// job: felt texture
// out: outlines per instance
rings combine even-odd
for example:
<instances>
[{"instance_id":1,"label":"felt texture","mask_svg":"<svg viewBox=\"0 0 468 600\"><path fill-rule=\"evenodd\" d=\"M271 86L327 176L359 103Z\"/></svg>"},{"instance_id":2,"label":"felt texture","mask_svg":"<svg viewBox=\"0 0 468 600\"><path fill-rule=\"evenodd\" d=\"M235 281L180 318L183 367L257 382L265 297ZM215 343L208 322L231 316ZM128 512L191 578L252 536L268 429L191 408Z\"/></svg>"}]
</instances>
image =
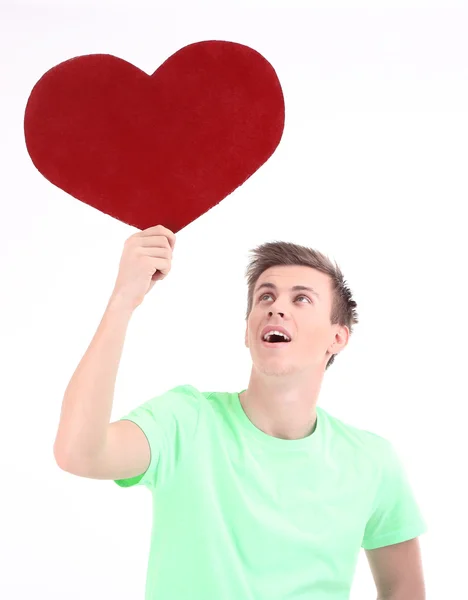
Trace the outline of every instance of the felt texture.
<instances>
[{"instance_id":1,"label":"felt texture","mask_svg":"<svg viewBox=\"0 0 468 600\"><path fill-rule=\"evenodd\" d=\"M123 59L107 54L84 55L62 62L45 73L33 88L27 102L24 118L24 131L27 150L36 168L52 183L72 196L104 213L139 229L161 224L177 232L213 207L239 187L268 160L279 144L284 130L285 109L282 89L274 68L261 54L245 45L215 40L190 44L169 57L153 74L149 75Z\"/></svg>"}]
</instances>

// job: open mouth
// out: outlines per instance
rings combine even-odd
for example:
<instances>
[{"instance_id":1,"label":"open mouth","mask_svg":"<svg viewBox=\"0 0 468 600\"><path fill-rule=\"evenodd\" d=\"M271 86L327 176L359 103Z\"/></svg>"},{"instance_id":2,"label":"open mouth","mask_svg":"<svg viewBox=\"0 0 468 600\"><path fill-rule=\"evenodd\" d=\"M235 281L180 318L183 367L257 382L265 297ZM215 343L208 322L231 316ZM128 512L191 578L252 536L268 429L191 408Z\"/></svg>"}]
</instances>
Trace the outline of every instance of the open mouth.
<instances>
[{"instance_id":1,"label":"open mouth","mask_svg":"<svg viewBox=\"0 0 468 600\"><path fill-rule=\"evenodd\" d=\"M291 342L290 338L285 334L281 332L269 332L263 336L262 341L269 346L277 345L279 346L287 344Z\"/></svg>"}]
</instances>

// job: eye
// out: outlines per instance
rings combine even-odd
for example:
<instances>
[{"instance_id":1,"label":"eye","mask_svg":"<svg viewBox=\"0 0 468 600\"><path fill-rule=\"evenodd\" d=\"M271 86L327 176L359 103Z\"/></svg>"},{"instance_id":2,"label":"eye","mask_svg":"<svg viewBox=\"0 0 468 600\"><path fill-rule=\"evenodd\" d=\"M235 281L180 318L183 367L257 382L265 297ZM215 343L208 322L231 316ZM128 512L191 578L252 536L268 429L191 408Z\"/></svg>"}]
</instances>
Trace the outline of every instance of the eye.
<instances>
[{"instance_id":1,"label":"eye","mask_svg":"<svg viewBox=\"0 0 468 600\"><path fill-rule=\"evenodd\" d=\"M311 302L311 301L307 296L303 295L300 295L296 297L296 301L299 298L305 298L310 304ZM265 297L269 296L272 297L272 294L268 293L264 293L266 294L261 295L259 299L261 302Z\"/></svg>"}]
</instances>

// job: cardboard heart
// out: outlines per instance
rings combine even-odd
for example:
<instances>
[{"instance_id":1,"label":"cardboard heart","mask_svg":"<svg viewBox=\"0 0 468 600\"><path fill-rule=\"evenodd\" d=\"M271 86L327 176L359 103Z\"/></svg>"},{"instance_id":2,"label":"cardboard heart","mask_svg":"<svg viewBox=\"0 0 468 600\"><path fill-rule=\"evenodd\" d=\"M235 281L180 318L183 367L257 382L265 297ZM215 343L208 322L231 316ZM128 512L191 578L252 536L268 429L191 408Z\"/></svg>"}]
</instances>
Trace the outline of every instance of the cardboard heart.
<instances>
[{"instance_id":1,"label":"cardboard heart","mask_svg":"<svg viewBox=\"0 0 468 600\"><path fill-rule=\"evenodd\" d=\"M100 54L80 56L61 63L45 73L32 89L25 109L24 128L26 147L35 166L50 182L81 201L132 226L142 229L161 224L176 232L209 210L247 180L273 154L281 139L284 127L284 98L279 80L271 64L258 52L244 45L221 41L205 41L186 46L171 56L151 75L112 55Z\"/></svg>"}]
</instances>

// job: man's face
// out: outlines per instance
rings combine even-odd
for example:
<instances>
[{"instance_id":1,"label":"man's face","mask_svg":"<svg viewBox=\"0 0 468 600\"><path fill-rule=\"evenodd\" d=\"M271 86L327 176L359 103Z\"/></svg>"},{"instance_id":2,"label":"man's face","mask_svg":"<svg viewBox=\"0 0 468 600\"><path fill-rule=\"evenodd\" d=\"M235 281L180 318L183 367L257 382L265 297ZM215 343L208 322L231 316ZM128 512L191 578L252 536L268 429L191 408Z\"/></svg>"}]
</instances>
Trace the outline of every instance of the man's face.
<instances>
[{"instance_id":1,"label":"man's face","mask_svg":"<svg viewBox=\"0 0 468 600\"><path fill-rule=\"evenodd\" d=\"M268 269L259 277L254 290L252 308L247 321L245 344L250 350L253 362L256 368L265 374L276 375L290 374L308 369L324 369L331 355L343 349L348 340L349 332L347 327L331 324L330 320L333 298L330 279L328 275L306 266L280 266ZM290 334L291 342L269 343L263 340L262 331L268 325L281 326Z\"/></svg>"}]
</instances>

